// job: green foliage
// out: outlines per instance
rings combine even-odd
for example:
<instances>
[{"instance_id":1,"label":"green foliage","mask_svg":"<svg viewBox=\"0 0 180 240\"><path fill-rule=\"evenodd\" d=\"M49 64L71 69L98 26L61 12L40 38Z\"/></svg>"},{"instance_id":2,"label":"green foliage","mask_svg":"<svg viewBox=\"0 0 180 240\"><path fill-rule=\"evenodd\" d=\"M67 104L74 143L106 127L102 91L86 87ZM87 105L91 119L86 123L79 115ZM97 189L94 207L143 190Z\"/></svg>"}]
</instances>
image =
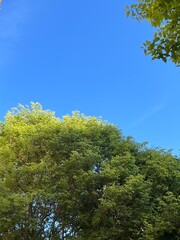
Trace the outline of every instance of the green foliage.
<instances>
[{"instance_id":1,"label":"green foliage","mask_svg":"<svg viewBox=\"0 0 180 240\"><path fill-rule=\"evenodd\" d=\"M129 7L127 7L126 12L127 16L131 15L135 19L139 20L145 19L150 22L151 25L157 29L155 33L154 32L154 37L152 41L146 41L144 44L144 51L146 55L152 55L152 59L162 59L165 63L169 58L173 62L178 65L180 64L180 0L138 0L138 4L133 4Z\"/></svg>"},{"instance_id":2,"label":"green foliage","mask_svg":"<svg viewBox=\"0 0 180 240\"><path fill-rule=\"evenodd\" d=\"M168 152L152 149L148 149L145 145L134 142L132 138L125 138L115 126L94 117L87 117L75 111L71 116L65 116L61 119L56 118L52 112L43 110L40 104L32 103L30 107L19 106L8 113L0 129L0 239L6 240L55 239L75 239L88 240L93 239L109 240L130 239L134 240L169 239L179 239L180 211L180 161Z\"/></svg>"}]
</instances>

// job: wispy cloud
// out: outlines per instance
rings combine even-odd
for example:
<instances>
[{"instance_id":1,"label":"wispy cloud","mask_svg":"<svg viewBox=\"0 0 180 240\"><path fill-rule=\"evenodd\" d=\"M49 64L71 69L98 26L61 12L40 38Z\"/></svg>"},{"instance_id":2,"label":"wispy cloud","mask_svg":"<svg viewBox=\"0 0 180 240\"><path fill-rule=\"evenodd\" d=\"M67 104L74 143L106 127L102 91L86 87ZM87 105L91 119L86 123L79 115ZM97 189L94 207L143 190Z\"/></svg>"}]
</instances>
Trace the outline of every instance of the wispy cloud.
<instances>
[{"instance_id":1,"label":"wispy cloud","mask_svg":"<svg viewBox=\"0 0 180 240\"><path fill-rule=\"evenodd\" d=\"M140 124L142 123L154 115L161 111L165 108L166 108L167 105L165 104L158 104L154 106L146 111L143 116L138 119L135 123L134 125Z\"/></svg>"},{"instance_id":2,"label":"wispy cloud","mask_svg":"<svg viewBox=\"0 0 180 240\"><path fill-rule=\"evenodd\" d=\"M21 27L26 18L28 14L29 10L27 3L26 4L27 1L20 0L16 0L16 1L9 3L5 5L2 4L0 12L0 40L6 40L11 39L15 40L20 37Z\"/></svg>"},{"instance_id":3,"label":"wispy cloud","mask_svg":"<svg viewBox=\"0 0 180 240\"><path fill-rule=\"evenodd\" d=\"M0 15L0 64L6 64L12 57L13 52L14 54L16 43L19 42L22 38L22 34L23 26L27 19L29 15L30 17L29 11L30 13L29 3L26 2L28 1L22 0L17 0L7 3L9 2L4 1L1 6Z\"/></svg>"}]
</instances>

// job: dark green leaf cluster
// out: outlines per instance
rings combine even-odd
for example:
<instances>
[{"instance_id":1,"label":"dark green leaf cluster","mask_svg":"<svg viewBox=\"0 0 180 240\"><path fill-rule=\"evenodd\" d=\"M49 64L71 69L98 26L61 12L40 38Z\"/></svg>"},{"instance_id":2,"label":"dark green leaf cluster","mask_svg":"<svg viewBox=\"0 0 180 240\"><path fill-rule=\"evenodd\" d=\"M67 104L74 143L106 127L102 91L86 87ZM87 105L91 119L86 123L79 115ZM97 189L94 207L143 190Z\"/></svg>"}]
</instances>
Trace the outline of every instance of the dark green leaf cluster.
<instances>
[{"instance_id":1,"label":"dark green leaf cluster","mask_svg":"<svg viewBox=\"0 0 180 240\"><path fill-rule=\"evenodd\" d=\"M9 112L0 127L0 239L5 240L39 240L74 239L89 240L93 239L102 240L151 240L180 239L180 161L168 152L156 149L148 149L145 144L137 144L131 137L125 138L115 126L94 117L87 117L77 112L70 116L64 116L61 120L55 117L52 112L43 110L39 104L33 102L30 108L22 106Z\"/></svg>"},{"instance_id":2,"label":"dark green leaf cluster","mask_svg":"<svg viewBox=\"0 0 180 240\"><path fill-rule=\"evenodd\" d=\"M152 41L146 41L144 44L144 51L146 55L152 55L152 59L162 59L165 63L169 58L173 62L178 65L180 64L180 0L138 0L138 4L134 4L127 8L127 16L131 15L135 19L139 20L146 19L149 23L158 30L154 33L154 37Z\"/></svg>"}]
</instances>

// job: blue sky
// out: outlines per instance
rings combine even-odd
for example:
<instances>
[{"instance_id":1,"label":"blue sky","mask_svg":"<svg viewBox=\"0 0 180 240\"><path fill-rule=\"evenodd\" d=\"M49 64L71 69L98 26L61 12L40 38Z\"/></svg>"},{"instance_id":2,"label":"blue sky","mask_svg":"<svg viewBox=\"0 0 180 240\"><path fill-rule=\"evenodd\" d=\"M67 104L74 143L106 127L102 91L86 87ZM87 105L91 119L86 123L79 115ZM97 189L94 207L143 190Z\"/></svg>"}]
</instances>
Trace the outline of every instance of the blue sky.
<instances>
[{"instance_id":1,"label":"blue sky","mask_svg":"<svg viewBox=\"0 0 180 240\"><path fill-rule=\"evenodd\" d=\"M2 121L7 111L19 103L28 105L31 101L40 102L44 108L54 110L58 116L69 114L74 110L78 110L87 115L100 116L104 119L115 124L123 131L124 135L132 135L138 142L148 141L150 145L167 149L174 149L174 153L179 155L180 144L180 124L180 69L169 63L164 63L160 61L151 61L150 57L144 56L141 46L144 41L152 38L153 30L146 21L139 23L125 17L124 7L136 1L131 0L97 0L86 1L78 0L61 0L47 1L39 0L34 1L20 0L13 1L4 0L0 14L0 98L1 106L0 117Z\"/></svg>"}]
</instances>

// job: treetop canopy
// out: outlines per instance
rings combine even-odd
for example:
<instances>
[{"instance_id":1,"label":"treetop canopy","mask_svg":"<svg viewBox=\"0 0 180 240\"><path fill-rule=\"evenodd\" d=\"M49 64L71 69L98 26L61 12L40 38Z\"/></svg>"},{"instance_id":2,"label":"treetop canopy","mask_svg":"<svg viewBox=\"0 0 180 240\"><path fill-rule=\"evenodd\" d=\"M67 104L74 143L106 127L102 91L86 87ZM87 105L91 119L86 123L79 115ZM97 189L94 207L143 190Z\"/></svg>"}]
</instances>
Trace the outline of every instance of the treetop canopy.
<instances>
[{"instance_id":1,"label":"treetop canopy","mask_svg":"<svg viewBox=\"0 0 180 240\"><path fill-rule=\"evenodd\" d=\"M64 116L61 120L55 117L54 113L48 110L43 110L41 105L33 102L30 107L21 105L9 112L6 116L5 121L1 123L0 134L0 238L4 240L10 239L19 240L82 239L112 240L127 239L137 240L164 239L179 239L180 211L180 163L178 158L163 150L149 149L146 145L137 143L131 137L125 138L117 127L98 118L85 116L76 111L72 116Z\"/></svg>"}]
</instances>

